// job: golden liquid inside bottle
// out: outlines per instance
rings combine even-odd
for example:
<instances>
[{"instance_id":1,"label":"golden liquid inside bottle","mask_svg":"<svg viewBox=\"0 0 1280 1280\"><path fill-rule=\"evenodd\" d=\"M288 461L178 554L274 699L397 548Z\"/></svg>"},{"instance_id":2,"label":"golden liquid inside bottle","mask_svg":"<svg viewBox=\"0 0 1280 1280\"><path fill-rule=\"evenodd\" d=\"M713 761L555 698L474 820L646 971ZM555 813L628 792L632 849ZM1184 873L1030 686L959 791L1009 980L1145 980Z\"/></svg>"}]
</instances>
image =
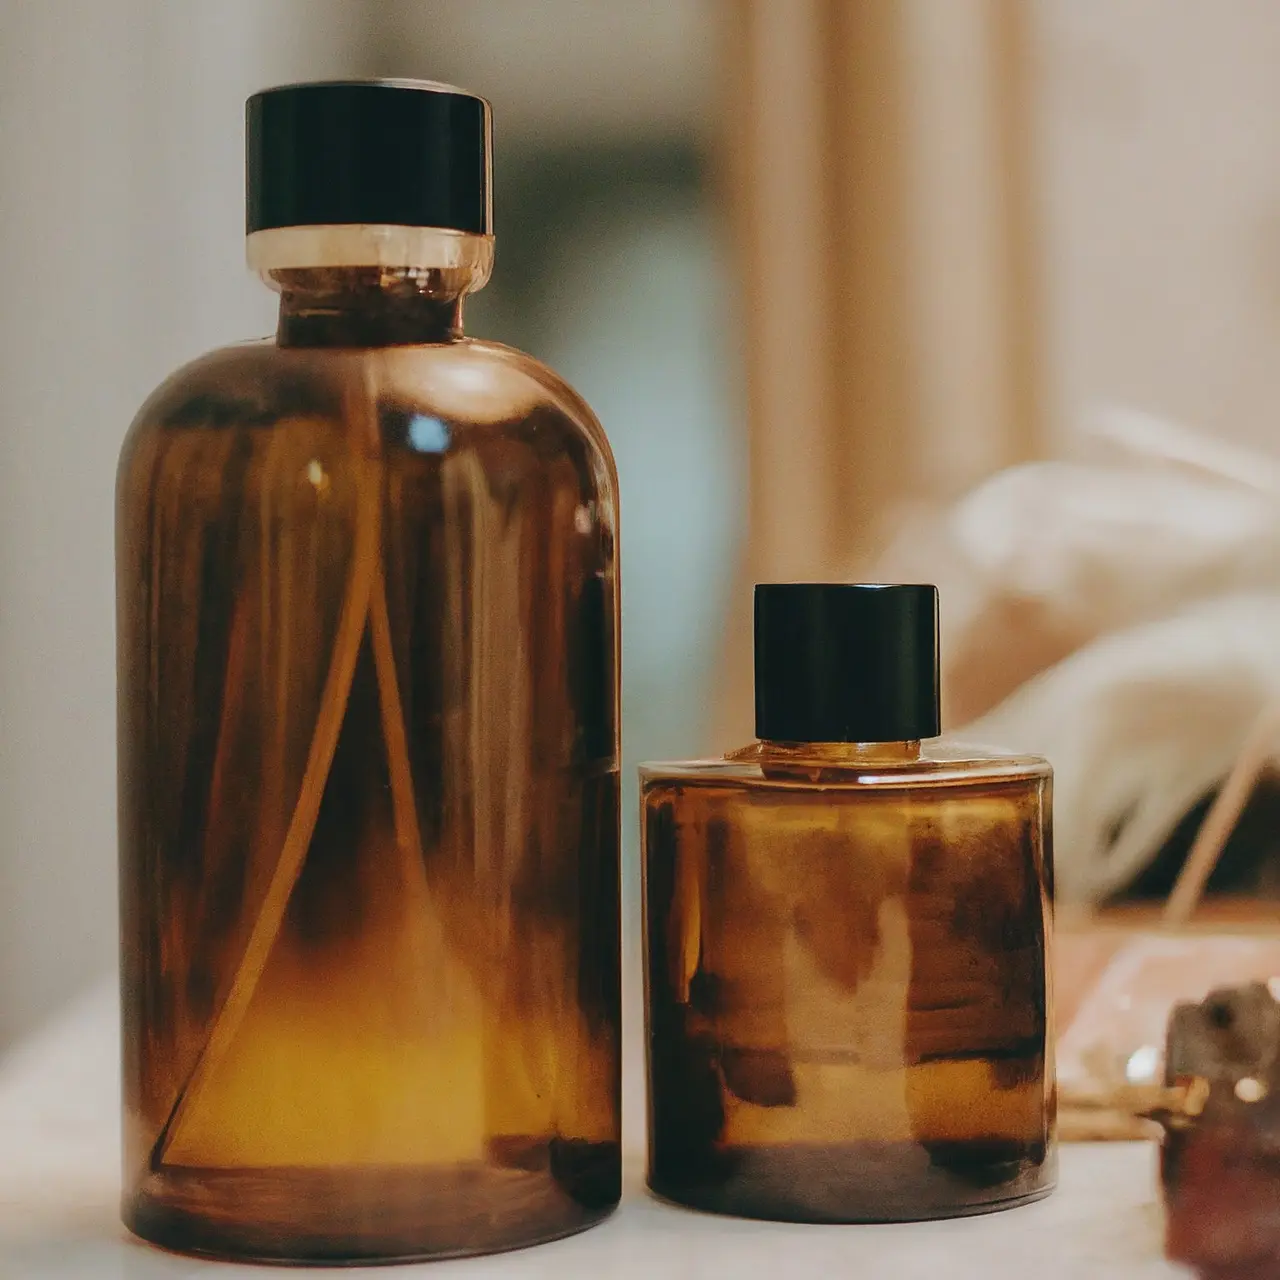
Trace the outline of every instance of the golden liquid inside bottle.
<instances>
[{"instance_id":1,"label":"golden liquid inside bottle","mask_svg":"<svg viewBox=\"0 0 1280 1280\"><path fill-rule=\"evenodd\" d=\"M338 272L286 294L279 341L222 350L180 372L145 405L123 450L118 487L118 616L126 1223L138 1234L174 1249L245 1258L337 1262L467 1254L511 1247L576 1231L610 1212L620 1193L616 480L606 442L587 408L532 358L456 337L456 309L386 285L385 273Z\"/></svg>"}]
</instances>

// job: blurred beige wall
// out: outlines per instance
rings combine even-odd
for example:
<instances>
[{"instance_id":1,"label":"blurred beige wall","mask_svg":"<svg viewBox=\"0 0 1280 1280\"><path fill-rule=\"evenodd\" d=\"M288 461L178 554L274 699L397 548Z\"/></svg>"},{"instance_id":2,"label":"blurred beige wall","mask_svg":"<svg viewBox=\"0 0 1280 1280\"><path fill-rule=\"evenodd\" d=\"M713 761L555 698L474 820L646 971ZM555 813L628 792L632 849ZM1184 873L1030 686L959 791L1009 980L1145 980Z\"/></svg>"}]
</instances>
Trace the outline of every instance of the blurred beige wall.
<instances>
[{"instance_id":1,"label":"blurred beige wall","mask_svg":"<svg viewBox=\"0 0 1280 1280\"><path fill-rule=\"evenodd\" d=\"M1066 431L1101 400L1126 402L1267 450L1280 449L1280 6L1270 0L1032 0L1039 36L1041 208L1044 224L1050 399L1058 432Z\"/></svg>"}]
</instances>

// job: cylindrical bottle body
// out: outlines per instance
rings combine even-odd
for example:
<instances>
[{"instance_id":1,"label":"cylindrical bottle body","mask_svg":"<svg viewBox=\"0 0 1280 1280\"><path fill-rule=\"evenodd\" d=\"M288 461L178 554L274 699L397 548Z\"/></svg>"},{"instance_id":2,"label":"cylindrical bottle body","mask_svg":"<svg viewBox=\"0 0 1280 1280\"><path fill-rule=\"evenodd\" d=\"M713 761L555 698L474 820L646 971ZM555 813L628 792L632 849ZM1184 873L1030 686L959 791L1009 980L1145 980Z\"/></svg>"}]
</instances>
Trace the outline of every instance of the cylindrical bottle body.
<instances>
[{"instance_id":1,"label":"cylindrical bottle body","mask_svg":"<svg viewBox=\"0 0 1280 1280\"><path fill-rule=\"evenodd\" d=\"M117 495L125 1222L140 1235L176 1249L274 1260L357 1261L483 1252L565 1235L606 1215L620 1195L616 481L606 442L581 401L531 359L482 343L451 342L380 349L285 349L266 343L219 352L175 376L143 409L123 452Z\"/></svg>"},{"instance_id":2,"label":"cylindrical bottle body","mask_svg":"<svg viewBox=\"0 0 1280 1280\"><path fill-rule=\"evenodd\" d=\"M1046 944L1050 901L1047 769L997 771L917 767L875 779L873 770L829 770L770 777L758 767L729 764L646 770L643 787L646 964L649 1031L649 1181L665 1197L714 1212L801 1221L908 1220L978 1212L1038 1197L1054 1180L1054 1092Z\"/></svg>"}]
</instances>

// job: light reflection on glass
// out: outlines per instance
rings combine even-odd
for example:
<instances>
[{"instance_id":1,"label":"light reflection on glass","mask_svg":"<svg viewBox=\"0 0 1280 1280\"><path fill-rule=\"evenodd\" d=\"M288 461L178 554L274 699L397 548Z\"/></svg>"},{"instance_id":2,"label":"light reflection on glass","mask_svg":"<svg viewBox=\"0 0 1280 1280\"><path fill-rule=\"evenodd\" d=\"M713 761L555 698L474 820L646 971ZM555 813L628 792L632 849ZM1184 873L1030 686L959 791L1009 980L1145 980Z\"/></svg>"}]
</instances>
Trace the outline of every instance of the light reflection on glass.
<instances>
[{"instance_id":1,"label":"light reflection on glass","mask_svg":"<svg viewBox=\"0 0 1280 1280\"><path fill-rule=\"evenodd\" d=\"M437 417L415 413L410 420L408 428L409 442L415 450L425 453L442 453L448 448L450 441L450 433L447 424Z\"/></svg>"}]
</instances>

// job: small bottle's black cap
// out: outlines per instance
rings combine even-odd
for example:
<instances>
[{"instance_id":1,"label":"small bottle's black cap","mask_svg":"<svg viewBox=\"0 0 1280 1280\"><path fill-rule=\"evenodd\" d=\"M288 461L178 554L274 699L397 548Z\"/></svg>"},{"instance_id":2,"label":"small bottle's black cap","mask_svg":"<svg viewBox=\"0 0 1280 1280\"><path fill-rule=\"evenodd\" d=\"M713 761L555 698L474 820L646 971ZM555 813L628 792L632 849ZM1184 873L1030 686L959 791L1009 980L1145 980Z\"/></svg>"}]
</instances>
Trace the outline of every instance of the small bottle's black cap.
<instances>
[{"instance_id":1,"label":"small bottle's black cap","mask_svg":"<svg viewBox=\"0 0 1280 1280\"><path fill-rule=\"evenodd\" d=\"M759 739L784 742L893 742L932 738L940 733L938 598L935 586L809 583L759 584L755 590L755 670L756 734Z\"/></svg>"},{"instance_id":2,"label":"small bottle's black cap","mask_svg":"<svg viewBox=\"0 0 1280 1280\"><path fill-rule=\"evenodd\" d=\"M487 101L466 91L429 82L389 81L305 83L269 89L252 96L246 105L247 232L292 226L382 224L451 229L468 233L491 235L491 112Z\"/></svg>"}]
</instances>

